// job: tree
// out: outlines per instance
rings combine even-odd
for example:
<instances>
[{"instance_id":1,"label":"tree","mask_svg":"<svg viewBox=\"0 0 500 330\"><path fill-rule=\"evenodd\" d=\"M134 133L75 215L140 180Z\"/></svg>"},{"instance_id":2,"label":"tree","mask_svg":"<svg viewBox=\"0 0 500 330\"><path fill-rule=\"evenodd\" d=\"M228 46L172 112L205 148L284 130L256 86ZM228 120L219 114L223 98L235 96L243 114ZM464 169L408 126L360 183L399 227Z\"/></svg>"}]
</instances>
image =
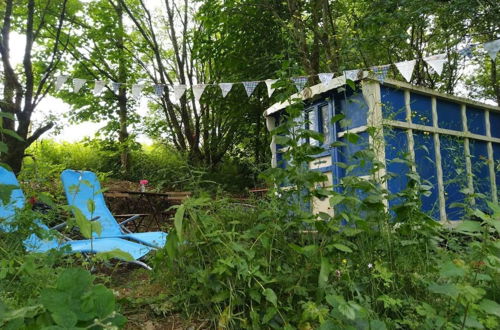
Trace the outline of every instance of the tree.
<instances>
[{"instance_id":1,"label":"tree","mask_svg":"<svg viewBox=\"0 0 500 330\"><path fill-rule=\"evenodd\" d=\"M89 120L94 121L108 120L108 125L103 129L109 139L116 133L118 136L121 171L127 173L130 166L130 146L131 142L129 130L129 125L139 122L135 109L136 103L127 92L131 84L136 82L139 69L128 52L131 41L123 22L123 10L119 1L109 0L99 0L85 5L83 12L84 21L80 19L81 33L73 38L68 44L68 52L72 58L70 76L91 80L104 80L108 82L120 82L118 90L113 90L111 83L107 84L103 94L96 96L85 92L85 86L82 92L76 93L72 91L62 91L56 94L72 106L71 118L75 121Z\"/></svg>"},{"instance_id":2,"label":"tree","mask_svg":"<svg viewBox=\"0 0 500 330\"><path fill-rule=\"evenodd\" d=\"M13 130L16 134L3 135L1 139L8 146L8 153L3 155L2 160L12 168L16 173L20 171L25 150L44 133L53 127L53 123L49 122L37 128L30 135L30 127L32 114L53 85L52 75L59 65L62 57L66 50L68 37L71 27L68 18L74 15L79 8L79 2L71 0L53 1L48 0L38 1L32 0L24 1L20 4L14 0L5 0L0 5L1 30L0 39L0 54L4 73L3 78L3 98L0 102L0 110L11 115L2 119L2 128ZM26 43L24 52L22 65L18 68L14 67L10 50L13 31L24 35Z\"/></svg>"}]
</instances>

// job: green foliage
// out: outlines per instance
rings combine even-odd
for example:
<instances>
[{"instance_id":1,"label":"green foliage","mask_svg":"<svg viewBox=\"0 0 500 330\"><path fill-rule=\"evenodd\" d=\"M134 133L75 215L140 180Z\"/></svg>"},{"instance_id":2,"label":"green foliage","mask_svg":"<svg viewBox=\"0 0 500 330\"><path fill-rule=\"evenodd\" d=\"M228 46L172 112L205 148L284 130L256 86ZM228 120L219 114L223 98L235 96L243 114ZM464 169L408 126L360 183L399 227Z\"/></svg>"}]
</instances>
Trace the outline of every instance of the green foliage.
<instances>
[{"instance_id":1,"label":"green foliage","mask_svg":"<svg viewBox=\"0 0 500 330\"><path fill-rule=\"evenodd\" d=\"M124 325L126 320L123 316L116 312L115 299L113 292L101 284L93 285L94 278L88 271L76 268L69 268L63 270L55 280L55 286L44 288L41 292L36 304L16 309L9 309L0 301L0 326L10 329L32 329L39 328L62 329L84 329L88 328L101 329L116 329Z\"/></svg>"},{"instance_id":2,"label":"green foliage","mask_svg":"<svg viewBox=\"0 0 500 330\"><path fill-rule=\"evenodd\" d=\"M220 328L238 328L333 329L340 328L377 329L398 328L453 329L474 327L492 329L497 328L500 321L496 308L500 301L498 286L500 275L498 233L499 206L491 204L492 216L479 211L473 212L482 222L465 221L455 229L446 229L421 210L420 196L427 194L430 187L421 181L417 173L411 172L407 175L408 188L393 196L380 184L393 176L380 177L379 170L383 168L372 151L362 150L354 154L355 164L340 164L348 173L333 190L317 188L317 183L325 180L322 174L310 171L304 166L318 151L317 147L301 142L307 137L322 138L298 127L293 118L301 112L297 106L286 110L290 118L274 131L281 136L279 142L289 148L282 154L290 166L268 170L267 176L274 187L267 198L253 205L234 204L225 200L191 199L178 207L166 247L155 258L156 277L175 294L168 301L188 315L204 315ZM324 213L313 215L307 208L312 197L328 198L335 211L334 216ZM353 175L359 166L369 172L363 178ZM397 201L390 209L386 205L386 198ZM358 137L352 133L351 142L358 142ZM410 160L399 159L411 168ZM364 164L372 164L367 170Z\"/></svg>"}]
</instances>

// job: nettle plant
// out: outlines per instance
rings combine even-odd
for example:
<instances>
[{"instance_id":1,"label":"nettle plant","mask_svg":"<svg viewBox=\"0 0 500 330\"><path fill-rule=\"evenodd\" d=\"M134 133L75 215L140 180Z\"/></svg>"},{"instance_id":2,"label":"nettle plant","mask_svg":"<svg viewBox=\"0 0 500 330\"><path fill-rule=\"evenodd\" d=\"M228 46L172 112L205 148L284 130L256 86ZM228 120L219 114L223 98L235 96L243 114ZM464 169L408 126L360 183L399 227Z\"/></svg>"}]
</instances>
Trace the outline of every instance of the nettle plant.
<instances>
[{"instance_id":1,"label":"nettle plant","mask_svg":"<svg viewBox=\"0 0 500 330\"><path fill-rule=\"evenodd\" d=\"M308 169L307 164L323 149L303 142L313 138L321 141L322 136L297 125L296 117L300 115L302 106L289 106L284 121L273 132L282 148L287 167L271 169L264 174L271 188L268 196L254 205L233 204L225 200L191 199L179 206L175 216L175 227L170 233L166 248L156 255L156 276L175 292L171 302L190 316L202 314L220 328L245 328L328 329L347 328L374 329L397 328L460 328L467 324L479 324L486 328L494 328L499 320L493 309L498 301L491 284L498 275L498 248L492 228L468 240L456 236L471 225L468 221L453 231L446 230L421 209L420 196L428 194L431 187L412 170L414 163L405 155L393 160L407 164L407 188L393 195L384 188L384 183L399 174L383 173L384 165L375 158L376 150L363 149L353 154L353 162L336 164L346 172L341 181L329 190L318 184L327 180L323 174ZM312 214L309 208L312 197L328 198L335 214ZM443 275L443 266L462 262L471 267L464 270L462 277ZM474 263L480 260L486 265L480 271L488 270L497 275L480 276L470 283ZM351 143L360 143L358 135L348 132L345 139ZM372 127L368 132L372 140L380 137L379 132ZM355 175L360 166L369 172L363 178ZM283 80L277 84L283 91L291 87ZM473 301L464 293L471 287L475 294ZM345 142L335 142L331 147L344 148ZM335 123L345 119L340 115L331 119ZM474 228L483 230L484 226L475 223ZM479 250L483 254L481 259L475 257ZM431 315L441 316L438 323ZM452 283L454 291L446 292Z\"/></svg>"}]
</instances>

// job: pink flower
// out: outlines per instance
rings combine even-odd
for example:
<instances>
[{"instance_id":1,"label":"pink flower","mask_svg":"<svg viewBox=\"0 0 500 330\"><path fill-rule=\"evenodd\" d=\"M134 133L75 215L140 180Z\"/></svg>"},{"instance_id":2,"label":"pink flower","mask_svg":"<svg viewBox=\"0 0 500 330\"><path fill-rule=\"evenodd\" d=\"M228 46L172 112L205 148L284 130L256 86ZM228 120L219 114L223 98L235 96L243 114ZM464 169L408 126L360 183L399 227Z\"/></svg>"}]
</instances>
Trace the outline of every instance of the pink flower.
<instances>
[{"instance_id":1,"label":"pink flower","mask_svg":"<svg viewBox=\"0 0 500 330\"><path fill-rule=\"evenodd\" d=\"M146 185L150 182L147 180L141 180L139 181L140 185Z\"/></svg>"}]
</instances>

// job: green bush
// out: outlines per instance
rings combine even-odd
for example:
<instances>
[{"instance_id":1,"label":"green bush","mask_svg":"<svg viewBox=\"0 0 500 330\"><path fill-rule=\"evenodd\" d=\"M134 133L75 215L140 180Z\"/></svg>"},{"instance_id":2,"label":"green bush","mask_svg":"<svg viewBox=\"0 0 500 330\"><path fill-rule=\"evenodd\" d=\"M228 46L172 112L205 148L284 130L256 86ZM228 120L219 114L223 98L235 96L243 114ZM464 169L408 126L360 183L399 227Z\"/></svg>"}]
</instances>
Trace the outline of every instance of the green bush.
<instances>
[{"instance_id":1,"label":"green bush","mask_svg":"<svg viewBox=\"0 0 500 330\"><path fill-rule=\"evenodd\" d=\"M383 168L371 150L361 150L354 155L357 165L340 164L347 172L336 190L326 190L315 186L326 179L324 175L301 166L271 169L267 174L274 187L267 199L254 206L232 204L225 200L193 199L178 207L166 247L156 257L155 274L175 295L170 298L172 304L188 315L201 315L220 328L378 329L395 328L427 329L498 328L500 324L500 257L499 227L500 207L490 204L492 216L475 210L475 221L467 220L455 229L446 229L421 210L420 196L428 194L429 185L420 181L418 174L413 172L407 174L408 189L392 196L382 185L390 176L379 177L379 170ZM317 147L297 142L308 137L321 138L314 132L292 128L293 119L278 128L275 133L280 135L278 143L289 146L284 156L288 163L307 164L318 151ZM335 209L335 216L322 213L315 217L306 209L312 196L327 198ZM357 167L371 163L368 179L353 175ZM395 205L388 210L385 199L394 199ZM348 138L355 142L359 138L352 133Z\"/></svg>"}]
</instances>

